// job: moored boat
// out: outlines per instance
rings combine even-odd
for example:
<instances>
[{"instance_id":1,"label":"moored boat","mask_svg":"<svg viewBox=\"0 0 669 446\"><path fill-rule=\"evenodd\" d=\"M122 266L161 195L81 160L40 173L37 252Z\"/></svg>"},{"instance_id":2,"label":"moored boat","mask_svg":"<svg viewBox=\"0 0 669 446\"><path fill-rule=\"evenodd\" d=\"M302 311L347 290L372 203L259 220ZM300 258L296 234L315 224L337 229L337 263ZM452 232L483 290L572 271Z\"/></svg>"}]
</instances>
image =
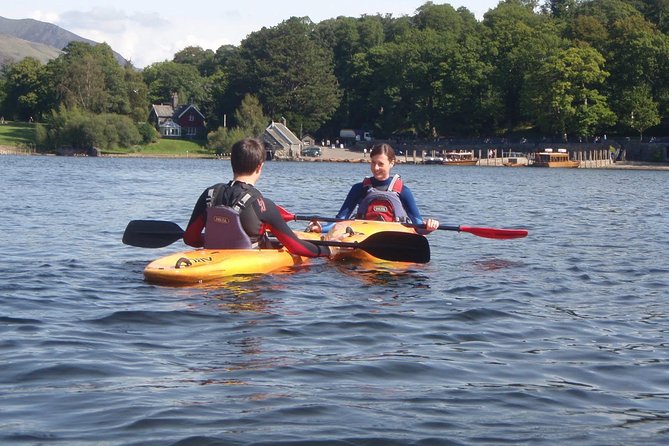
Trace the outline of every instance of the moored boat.
<instances>
[{"instance_id":1,"label":"moored boat","mask_svg":"<svg viewBox=\"0 0 669 446\"><path fill-rule=\"evenodd\" d=\"M471 151L452 151L444 154L443 165L449 165L472 166L477 164L478 160Z\"/></svg>"},{"instance_id":2,"label":"moored boat","mask_svg":"<svg viewBox=\"0 0 669 446\"><path fill-rule=\"evenodd\" d=\"M443 164L444 158L439 156L433 156L435 157L429 156L427 156L423 158L423 164Z\"/></svg>"},{"instance_id":3,"label":"moored boat","mask_svg":"<svg viewBox=\"0 0 669 446\"><path fill-rule=\"evenodd\" d=\"M508 156L505 161L502 162L503 166L508 167L522 167L527 166L529 162L528 158L525 153L515 152L509 152Z\"/></svg>"},{"instance_id":4,"label":"moored boat","mask_svg":"<svg viewBox=\"0 0 669 446\"><path fill-rule=\"evenodd\" d=\"M559 149L555 151L551 148L547 148L542 151L536 152L531 166L538 167L563 168L576 168L580 166L580 161L570 159L566 149Z\"/></svg>"}]
</instances>

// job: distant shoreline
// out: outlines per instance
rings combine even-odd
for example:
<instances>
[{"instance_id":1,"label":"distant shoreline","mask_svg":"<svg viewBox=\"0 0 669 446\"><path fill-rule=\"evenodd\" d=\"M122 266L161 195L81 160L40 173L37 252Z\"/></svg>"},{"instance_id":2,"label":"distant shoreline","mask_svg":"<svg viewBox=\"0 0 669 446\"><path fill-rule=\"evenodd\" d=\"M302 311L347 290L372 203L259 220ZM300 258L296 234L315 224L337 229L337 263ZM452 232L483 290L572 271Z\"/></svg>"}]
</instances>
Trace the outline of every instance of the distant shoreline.
<instances>
[{"instance_id":1,"label":"distant shoreline","mask_svg":"<svg viewBox=\"0 0 669 446\"><path fill-rule=\"evenodd\" d=\"M326 149L321 157L304 157L292 160L276 159L277 162L289 161L302 162L334 162L357 163L369 162L364 153L357 152L342 148L336 149ZM622 170L654 170L658 171L669 170L669 163L658 163L627 161L619 161L610 165L592 168L597 169ZM227 159L227 157L218 157L214 155L192 154L185 155L169 154L158 154L129 153L125 154L104 154L100 157L137 158L187 158L210 159ZM0 147L0 155L39 156L59 156L54 154L38 154L34 150L2 145ZM483 164L482 167L496 167ZM400 159L401 164L405 162Z\"/></svg>"}]
</instances>

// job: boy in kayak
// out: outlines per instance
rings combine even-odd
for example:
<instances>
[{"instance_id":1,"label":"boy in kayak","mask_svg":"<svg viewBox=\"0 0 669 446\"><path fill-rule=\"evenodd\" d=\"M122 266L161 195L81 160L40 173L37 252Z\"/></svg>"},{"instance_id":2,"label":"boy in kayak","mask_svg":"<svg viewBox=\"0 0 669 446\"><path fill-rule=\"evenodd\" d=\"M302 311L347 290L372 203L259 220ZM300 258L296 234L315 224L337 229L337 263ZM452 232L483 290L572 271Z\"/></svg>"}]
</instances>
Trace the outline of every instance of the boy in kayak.
<instances>
[{"instance_id":1,"label":"boy in kayak","mask_svg":"<svg viewBox=\"0 0 669 446\"><path fill-rule=\"evenodd\" d=\"M372 176L365 178L362 182L354 184L348 194L336 217L340 219L349 219L355 214L355 219L393 221L417 224L425 224L425 228L420 230L424 235L435 230L440 226L438 220L430 218L423 221L411 190L403 184L399 175L391 175L391 170L396 161L394 149L388 144L376 144L370 151L371 167ZM334 223L321 225L317 222L311 222L306 230L317 232L327 232Z\"/></svg>"},{"instance_id":2,"label":"boy in kayak","mask_svg":"<svg viewBox=\"0 0 669 446\"><path fill-rule=\"evenodd\" d=\"M267 231L271 232L286 249L294 254L307 257L319 257L335 255L336 247L318 246L298 238L281 216L276 204L262 195L254 186L261 174L266 154L263 144L256 139L246 138L235 143L231 150L231 162L233 173L233 180L228 183L220 183L206 189L197 200L183 238L184 242L189 246L219 249L235 249L250 248L258 246L265 247L268 241L265 235Z\"/></svg>"}]
</instances>

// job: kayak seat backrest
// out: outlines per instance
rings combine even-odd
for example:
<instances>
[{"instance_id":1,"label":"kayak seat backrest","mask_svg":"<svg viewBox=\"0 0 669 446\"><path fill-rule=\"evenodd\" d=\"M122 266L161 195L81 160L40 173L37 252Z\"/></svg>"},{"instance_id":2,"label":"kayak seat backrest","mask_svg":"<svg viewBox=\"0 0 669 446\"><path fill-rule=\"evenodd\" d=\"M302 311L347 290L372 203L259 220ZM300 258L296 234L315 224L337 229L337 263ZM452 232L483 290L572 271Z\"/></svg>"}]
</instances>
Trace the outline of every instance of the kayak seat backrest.
<instances>
[{"instance_id":1,"label":"kayak seat backrest","mask_svg":"<svg viewBox=\"0 0 669 446\"><path fill-rule=\"evenodd\" d=\"M204 237L205 241L204 246L207 249L252 249L252 241L243 228L239 216L239 212L227 206L212 206L207 209L207 218Z\"/></svg>"}]
</instances>

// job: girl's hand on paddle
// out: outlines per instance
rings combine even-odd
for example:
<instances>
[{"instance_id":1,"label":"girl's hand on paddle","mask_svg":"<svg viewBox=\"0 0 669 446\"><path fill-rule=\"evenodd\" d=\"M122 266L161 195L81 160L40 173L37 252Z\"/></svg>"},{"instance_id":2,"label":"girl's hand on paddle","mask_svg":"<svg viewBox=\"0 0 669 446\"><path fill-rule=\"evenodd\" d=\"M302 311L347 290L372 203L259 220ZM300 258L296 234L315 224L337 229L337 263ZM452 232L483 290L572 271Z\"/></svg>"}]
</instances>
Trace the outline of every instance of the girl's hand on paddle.
<instances>
[{"instance_id":1,"label":"girl's hand on paddle","mask_svg":"<svg viewBox=\"0 0 669 446\"><path fill-rule=\"evenodd\" d=\"M315 221L311 221L308 225L305 231L306 232L322 233L322 226L319 222Z\"/></svg>"},{"instance_id":2,"label":"girl's hand on paddle","mask_svg":"<svg viewBox=\"0 0 669 446\"><path fill-rule=\"evenodd\" d=\"M329 246L330 253L329 258L334 258L343 251L349 250L348 251L352 250L352 248L335 246ZM343 232L330 239L330 241L339 242L345 242L348 235L346 232Z\"/></svg>"},{"instance_id":3,"label":"girl's hand on paddle","mask_svg":"<svg viewBox=\"0 0 669 446\"><path fill-rule=\"evenodd\" d=\"M425 222L426 227L425 229L428 233L438 229L439 225L439 221L435 219L429 218L427 218Z\"/></svg>"},{"instance_id":4,"label":"girl's hand on paddle","mask_svg":"<svg viewBox=\"0 0 669 446\"><path fill-rule=\"evenodd\" d=\"M343 248L344 250L344 248L332 246L329 246L328 248L330 252L329 258L333 258L338 254L340 253Z\"/></svg>"}]
</instances>

